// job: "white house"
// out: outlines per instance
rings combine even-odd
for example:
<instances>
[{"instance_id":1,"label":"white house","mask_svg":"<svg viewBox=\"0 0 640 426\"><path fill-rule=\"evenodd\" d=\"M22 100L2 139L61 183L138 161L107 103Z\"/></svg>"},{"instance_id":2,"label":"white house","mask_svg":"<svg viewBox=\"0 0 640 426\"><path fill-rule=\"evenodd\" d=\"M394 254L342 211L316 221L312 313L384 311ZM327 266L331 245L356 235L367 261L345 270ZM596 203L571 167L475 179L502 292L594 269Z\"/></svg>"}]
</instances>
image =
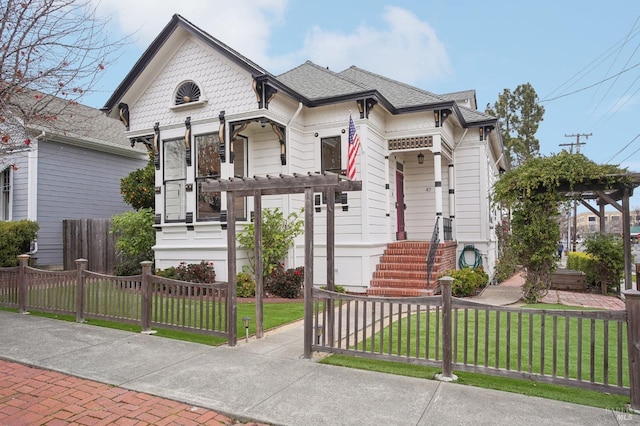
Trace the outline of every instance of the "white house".
<instances>
[{"instance_id":1,"label":"white house","mask_svg":"<svg viewBox=\"0 0 640 426\"><path fill-rule=\"evenodd\" d=\"M210 178L245 177L329 171L343 173L347 166L349 117L353 118L362 146L356 160L356 180L362 180L362 191L337 196L335 249L336 283L353 290L373 294L428 294L435 280L427 284L426 251L437 230L439 248L430 277L439 269L455 267L457 262L481 264L492 275L496 257L496 211L491 207L490 191L501 170L507 168L495 118L476 110L475 90L437 95L353 66L337 73L309 61L277 77L181 17L175 14L102 108L112 117L121 117L129 140L145 144L156 153L156 267L163 268L182 262L197 263L203 260L214 260L219 278L226 279L226 196L200 192L201 183ZM286 213L301 209L304 203L302 195L264 197L263 208L279 207ZM315 196L316 241L323 241L325 205L322 196ZM250 199L239 199L234 207L240 225L251 220L253 204ZM324 246L315 244L316 282L323 284ZM302 237L287 259L288 266L303 264Z\"/></svg>"}]
</instances>

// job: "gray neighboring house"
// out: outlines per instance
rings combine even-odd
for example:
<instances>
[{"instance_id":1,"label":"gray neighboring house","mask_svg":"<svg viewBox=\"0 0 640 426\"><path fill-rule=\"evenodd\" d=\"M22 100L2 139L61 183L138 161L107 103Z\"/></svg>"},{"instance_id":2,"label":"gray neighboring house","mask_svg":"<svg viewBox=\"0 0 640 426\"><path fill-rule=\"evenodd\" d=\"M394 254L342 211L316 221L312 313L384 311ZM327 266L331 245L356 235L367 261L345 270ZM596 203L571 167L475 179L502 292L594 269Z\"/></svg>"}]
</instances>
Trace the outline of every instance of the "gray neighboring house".
<instances>
[{"instance_id":1,"label":"gray neighboring house","mask_svg":"<svg viewBox=\"0 0 640 426\"><path fill-rule=\"evenodd\" d=\"M144 167L147 161L146 149L139 147L132 148L124 133L121 121L107 117L99 110L62 99L39 94L37 99L47 102L46 110L56 113L45 120L25 124L18 114L13 113L13 119L4 123L5 129L16 141L20 141L18 149L7 150L5 146L0 156L0 186L2 190L0 201L0 221L32 220L39 224L39 231L31 253L38 266L57 269L63 266L63 219L107 218L132 209L124 203L120 191L120 180L134 170ZM26 98L25 103L33 102ZM28 139L29 143L21 143Z\"/></svg>"}]
</instances>

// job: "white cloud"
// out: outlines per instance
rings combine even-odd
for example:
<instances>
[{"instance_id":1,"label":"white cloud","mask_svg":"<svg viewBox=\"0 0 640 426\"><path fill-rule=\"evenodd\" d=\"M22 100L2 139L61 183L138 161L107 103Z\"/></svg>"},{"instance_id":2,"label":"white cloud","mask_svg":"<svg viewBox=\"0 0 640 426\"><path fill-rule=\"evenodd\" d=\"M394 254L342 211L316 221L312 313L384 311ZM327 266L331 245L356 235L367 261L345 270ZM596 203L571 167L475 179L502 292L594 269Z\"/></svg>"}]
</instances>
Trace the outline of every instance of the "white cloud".
<instances>
[{"instance_id":1,"label":"white cloud","mask_svg":"<svg viewBox=\"0 0 640 426\"><path fill-rule=\"evenodd\" d=\"M383 18L387 25L387 28L378 28L364 24L359 25L352 33L342 33L326 31L316 25L307 35L303 49L295 54L302 60L307 59L336 71L340 71L353 65L408 83L426 82L438 79L450 72L450 63L444 46L437 37L434 29L426 22L421 20L412 12L396 7L386 7Z\"/></svg>"},{"instance_id":2,"label":"white cloud","mask_svg":"<svg viewBox=\"0 0 640 426\"><path fill-rule=\"evenodd\" d=\"M135 33L136 44L144 51L176 12L200 28L258 64L265 66L268 61L266 54L268 50L272 26L279 24L286 9L287 0L235 0L231 1L191 0L112 0L108 1L92 0L101 14L112 16L124 34Z\"/></svg>"},{"instance_id":3,"label":"white cloud","mask_svg":"<svg viewBox=\"0 0 640 426\"><path fill-rule=\"evenodd\" d=\"M122 32L128 34L136 32L134 38L141 49L145 49L169 21L173 14L178 13L206 32L273 73L278 74L298 65L309 59L318 64L339 71L353 65L411 84L426 83L440 78L450 72L450 63L444 46L437 37L434 29L426 22L419 19L413 12L397 7L386 7L382 17L387 26L381 28L364 23L350 32L340 32L325 30L316 24L304 37L304 43L301 49L279 57L269 56L272 29L283 22L288 0L235 0L231 2L203 0L114 0L108 1L92 0L99 8L100 13L112 16Z\"/></svg>"}]
</instances>

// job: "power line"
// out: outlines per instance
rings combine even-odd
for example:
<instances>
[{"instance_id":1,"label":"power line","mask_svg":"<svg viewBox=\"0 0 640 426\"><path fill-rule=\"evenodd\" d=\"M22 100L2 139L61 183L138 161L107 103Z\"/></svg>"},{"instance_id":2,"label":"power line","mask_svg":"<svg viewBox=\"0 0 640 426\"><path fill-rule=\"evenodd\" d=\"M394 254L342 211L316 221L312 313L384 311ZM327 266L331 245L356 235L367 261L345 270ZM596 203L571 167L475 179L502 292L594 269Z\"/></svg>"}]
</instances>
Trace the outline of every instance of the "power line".
<instances>
[{"instance_id":1,"label":"power line","mask_svg":"<svg viewBox=\"0 0 640 426\"><path fill-rule=\"evenodd\" d=\"M610 163L612 160L626 149L636 140L640 137L640 133L639 133L629 142L621 149L606 161L606 163ZM633 155L633 154L634 153L630 154Z\"/></svg>"},{"instance_id":2,"label":"power line","mask_svg":"<svg viewBox=\"0 0 640 426\"><path fill-rule=\"evenodd\" d=\"M604 79L585 87L576 90L571 92L556 96L556 97L540 100L539 103L549 102L578 93L582 91L586 90L601 84L617 77L620 75L640 66L640 63L637 63L632 66L628 68L623 70L616 74Z\"/></svg>"}]
</instances>

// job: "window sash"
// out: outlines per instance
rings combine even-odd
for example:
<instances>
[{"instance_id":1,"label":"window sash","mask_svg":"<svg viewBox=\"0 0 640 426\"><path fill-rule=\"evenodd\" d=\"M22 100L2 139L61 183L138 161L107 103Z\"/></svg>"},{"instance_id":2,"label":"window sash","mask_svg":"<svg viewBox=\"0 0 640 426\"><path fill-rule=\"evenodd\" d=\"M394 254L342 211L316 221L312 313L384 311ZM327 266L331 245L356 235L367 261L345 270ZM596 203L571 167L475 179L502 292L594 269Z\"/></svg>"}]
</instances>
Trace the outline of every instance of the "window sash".
<instances>
[{"instance_id":1,"label":"window sash","mask_svg":"<svg viewBox=\"0 0 640 426\"><path fill-rule=\"evenodd\" d=\"M325 137L321 139L321 170L333 172L340 173L342 169L341 142L341 136Z\"/></svg>"},{"instance_id":2,"label":"window sash","mask_svg":"<svg viewBox=\"0 0 640 426\"><path fill-rule=\"evenodd\" d=\"M186 214L186 193L185 189L186 183L186 150L184 146L184 139L177 139L164 141L163 160L165 207L165 220L170 221L181 221L185 220Z\"/></svg>"},{"instance_id":3,"label":"window sash","mask_svg":"<svg viewBox=\"0 0 640 426\"><path fill-rule=\"evenodd\" d=\"M197 135L195 138L196 150L196 187L197 207L196 218L203 221L210 220L219 220L221 208L221 192L202 194L202 184L207 177L220 177L220 146L219 139L217 134L212 133L210 134Z\"/></svg>"},{"instance_id":4,"label":"window sash","mask_svg":"<svg viewBox=\"0 0 640 426\"><path fill-rule=\"evenodd\" d=\"M0 173L0 186L1 190L0 207L0 220L5 221L10 220L10 207L11 195L10 168L6 168L5 170Z\"/></svg>"}]
</instances>

